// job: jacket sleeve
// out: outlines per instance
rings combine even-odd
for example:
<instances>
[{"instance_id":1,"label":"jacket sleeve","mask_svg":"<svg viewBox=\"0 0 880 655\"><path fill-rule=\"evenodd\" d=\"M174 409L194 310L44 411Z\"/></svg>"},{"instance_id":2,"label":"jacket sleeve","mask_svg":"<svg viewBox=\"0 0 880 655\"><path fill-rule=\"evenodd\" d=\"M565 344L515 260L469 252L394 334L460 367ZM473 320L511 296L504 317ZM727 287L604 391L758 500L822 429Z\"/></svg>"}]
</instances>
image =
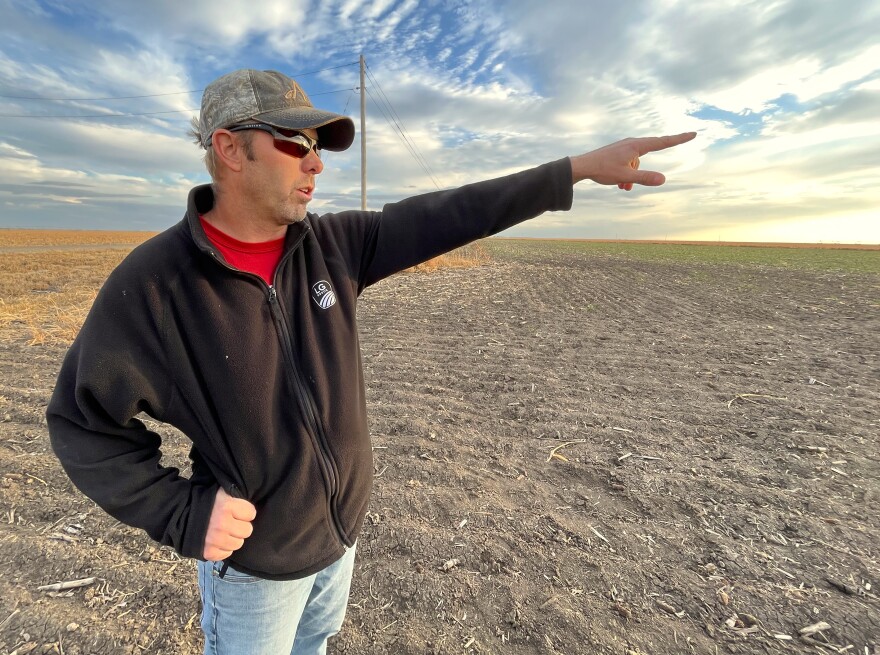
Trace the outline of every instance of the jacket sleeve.
<instances>
[{"instance_id":1,"label":"jacket sleeve","mask_svg":"<svg viewBox=\"0 0 880 655\"><path fill-rule=\"evenodd\" d=\"M119 521L145 530L154 540L173 547L184 556L201 558L216 487L194 486L175 469L161 466L161 437L135 418L141 411L160 420L176 388L164 359L162 344L162 294L145 284L131 281L144 279L143 273L124 275L125 261L104 284L76 340L64 360L47 412L51 445L70 479L81 491Z\"/></svg>"},{"instance_id":2,"label":"jacket sleeve","mask_svg":"<svg viewBox=\"0 0 880 655\"><path fill-rule=\"evenodd\" d=\"M565 158L538 167L492 180L471 184L455 189L416 196L384 207L373 230L367 235L361 289L394 273L481 238L489 236L548 211L570 209L572 201L572 180L570 159Z\"/></svg>"}]
</instances>

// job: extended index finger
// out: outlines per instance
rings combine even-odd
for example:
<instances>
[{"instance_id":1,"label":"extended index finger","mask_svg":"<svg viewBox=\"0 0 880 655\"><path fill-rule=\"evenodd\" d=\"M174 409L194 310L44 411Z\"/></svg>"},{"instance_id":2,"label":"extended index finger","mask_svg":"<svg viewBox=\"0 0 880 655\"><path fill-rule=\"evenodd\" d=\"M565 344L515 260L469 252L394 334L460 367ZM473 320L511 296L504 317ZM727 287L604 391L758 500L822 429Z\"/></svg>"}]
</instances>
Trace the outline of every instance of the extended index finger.
<instances>
[{"instance_id":1,"label":"extended index finger","mask_svg":"<svg viewBox=\"0 0 880 655\"><path fill-rule=\"evenodd\" d=\"M670 135L658 137L647 137L639 139L638 148L640 156L648 153L670 148L687 142L695 138L697 133L695 132L686 132L676 135Z\"/></svg>"}]
</instances>

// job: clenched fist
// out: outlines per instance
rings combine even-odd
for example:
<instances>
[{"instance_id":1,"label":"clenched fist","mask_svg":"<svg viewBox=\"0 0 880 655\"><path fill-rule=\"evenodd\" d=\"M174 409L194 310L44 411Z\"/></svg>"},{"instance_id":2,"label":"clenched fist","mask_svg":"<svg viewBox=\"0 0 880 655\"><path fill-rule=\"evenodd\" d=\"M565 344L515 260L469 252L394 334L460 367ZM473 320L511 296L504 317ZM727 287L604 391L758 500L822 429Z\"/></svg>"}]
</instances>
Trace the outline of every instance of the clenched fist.
<instances>
[{"instance_id":1,"label":"clenched fist","mask_svg":"<svg viewBox=\"0 0 880 655\"><path fill-rule=\"evenodd\" d=\"M256 507L246 500L232 497L220 488L216 495L208 527L203 554L204 559L208 561L219 561L228 557L242 546L245 539L251 535L253 528L251 523L256 516Z\"/></svg>"}]
</instances>

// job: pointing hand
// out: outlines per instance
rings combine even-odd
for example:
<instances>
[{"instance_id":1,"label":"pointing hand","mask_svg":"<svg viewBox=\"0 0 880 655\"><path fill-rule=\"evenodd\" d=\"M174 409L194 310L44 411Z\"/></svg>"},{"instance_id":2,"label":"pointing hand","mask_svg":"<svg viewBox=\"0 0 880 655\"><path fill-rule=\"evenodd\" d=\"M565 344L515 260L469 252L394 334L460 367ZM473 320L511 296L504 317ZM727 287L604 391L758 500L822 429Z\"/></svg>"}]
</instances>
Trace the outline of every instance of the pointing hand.
<instances>
[{"instance_id":1,"label":"pointing hand","mask_svg":"<svg viewBox=\"0 0 880 655\"><path fill-rule=\"evenodd\" d=\"M692 140L696 135L695 131L677 135L657 137L627 138L587 153L571 158L573 181L577 182L586 179L605 185L616 185L625 190L631 190L634 184L649 186L659 186L665 182L665 176L659 172L639 170L640 158L648 153L670 148Z\"/></svg>"}]
</instances>

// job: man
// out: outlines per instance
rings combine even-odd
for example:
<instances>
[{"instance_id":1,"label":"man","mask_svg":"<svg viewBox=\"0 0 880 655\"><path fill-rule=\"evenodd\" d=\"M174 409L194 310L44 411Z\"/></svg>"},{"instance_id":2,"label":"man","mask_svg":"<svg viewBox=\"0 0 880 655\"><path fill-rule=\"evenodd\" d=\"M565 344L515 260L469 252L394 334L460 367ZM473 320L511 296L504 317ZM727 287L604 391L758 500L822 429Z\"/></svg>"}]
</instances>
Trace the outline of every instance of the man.
<instances>
[{"instance_id":1,"label":"man","mask_svg":"<svg viewBox=\"0 0 880 655\"><path fill-rule=\"evenodd\" d=\"M53 448L74 483L115 518L146 530L152 538L198 560L206 653L324 653L327 639L339 630L345 613L357 536L366 512L373 475L355 311L357 297L368 286L396 272L547 211L571 208L573 183L586 179L628 190L635 184L662 185L661 173L638 171L640 156L690 140L695 134L627 140L506 177L387 204L381 212L352 211L322 216L306 213L323 166L318 149L345 150L354 140L354 126L349 118L315 109L296 82L275 71L236 70L206 87L196 133L214 183L192 189L183 221L134 250L108 278L63 365L47 414ZM191 479L160 465L160 438L133 417L142 412L177 427L193 441Z\"/></svg>"}]
</instances>

